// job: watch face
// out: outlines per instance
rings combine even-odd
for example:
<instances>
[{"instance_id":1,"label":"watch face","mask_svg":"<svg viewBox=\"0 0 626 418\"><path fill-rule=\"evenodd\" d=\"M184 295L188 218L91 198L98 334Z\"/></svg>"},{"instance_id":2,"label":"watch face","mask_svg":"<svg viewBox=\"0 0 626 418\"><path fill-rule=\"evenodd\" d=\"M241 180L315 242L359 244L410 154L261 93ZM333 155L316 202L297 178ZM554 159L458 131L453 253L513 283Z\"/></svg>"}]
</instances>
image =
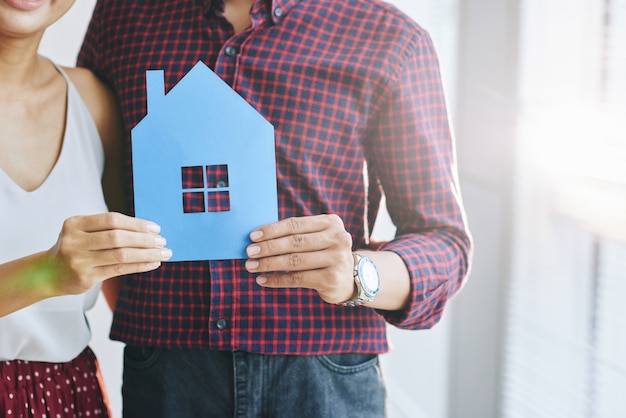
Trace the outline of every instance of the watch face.
<instances>
[{"instance_id":1,"label":"watch face","mask_svg":"<svg viewBox=\"0 0 626 418\"><path fill-rule=\"evenodd\" d=\"M378 273L375 266L371 260L367 259L361 263L360 270L360 276L362 283L366 290L369 294L374 295L378 292L379 288L379 278Z\"/></svg>"}]
</instances>

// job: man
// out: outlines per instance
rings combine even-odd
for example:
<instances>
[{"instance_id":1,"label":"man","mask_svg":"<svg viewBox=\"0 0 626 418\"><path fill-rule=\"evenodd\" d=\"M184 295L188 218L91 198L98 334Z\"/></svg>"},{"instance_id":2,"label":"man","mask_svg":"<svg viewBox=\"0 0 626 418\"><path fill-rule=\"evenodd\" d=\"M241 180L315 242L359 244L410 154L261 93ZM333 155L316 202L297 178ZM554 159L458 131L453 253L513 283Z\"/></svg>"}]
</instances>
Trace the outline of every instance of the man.
<instances>
[{"instance_id":1,"label":"man","mask_svg":"<svg viewBox=\"0 0 626 418\"><path fill-rule=\"evenodd\" d=\"M111 337L126 342L123 392L125 417L180 417L233 416L252 417L379 417L385 415L385 391L376 356L387 351L386 323L408 329L431 328L440 318L447 300L460 289L469 270L471 246L457 186L454 150L435 52L427 32L394 7L379 0L177 0L147 1L99 0L79 57L79 64L92 69L113 86L119 95L128 131L146 114L145 70L164 69L168 91L201 59L275 126L279 222L251 231L246 260L167 263L155 272L125 277L116 307ZM383 192L397 232L395 240L374 245L369 238L369 230L377 213ZM126 173L129 185L133 174L128 150Z\"/></svg>"}]
</instances>

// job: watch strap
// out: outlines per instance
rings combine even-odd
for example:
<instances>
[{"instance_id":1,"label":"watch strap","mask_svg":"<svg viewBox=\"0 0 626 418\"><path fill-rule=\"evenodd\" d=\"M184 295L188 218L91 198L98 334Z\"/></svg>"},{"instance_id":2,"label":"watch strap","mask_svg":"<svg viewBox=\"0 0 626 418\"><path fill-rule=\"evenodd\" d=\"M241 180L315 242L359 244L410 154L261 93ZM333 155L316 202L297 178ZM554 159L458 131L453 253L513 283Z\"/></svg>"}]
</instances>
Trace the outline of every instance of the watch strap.
<instances>
[{"instance_id":1,"label":"watch strap","mask_svg":"<svg viewBox=\"0 0 626 418\"><path fill-rule=\"evenodd\" d=\"M361 261L364 257L354 252L353 251L354 263L353 277L354 279L354 289L353 294L351 298L345 301L338 303L338 305L352 307L360 306L372 301L373 297L368 297L363 290L360 277L359 276L359 265Z\"/></svg>"}]
</instances>

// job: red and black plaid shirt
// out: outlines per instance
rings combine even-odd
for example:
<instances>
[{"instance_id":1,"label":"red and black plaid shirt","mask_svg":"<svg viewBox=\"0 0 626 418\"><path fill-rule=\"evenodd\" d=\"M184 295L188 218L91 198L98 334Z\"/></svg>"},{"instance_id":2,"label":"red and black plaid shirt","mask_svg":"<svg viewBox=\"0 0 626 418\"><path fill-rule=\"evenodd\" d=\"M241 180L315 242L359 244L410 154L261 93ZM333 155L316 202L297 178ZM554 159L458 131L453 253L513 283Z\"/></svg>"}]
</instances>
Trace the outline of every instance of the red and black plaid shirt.
<instances>
[{"instance_id":1,"label":"red and black plaid shirt","mask_svg":"<svg viewBox=\"0 0 626 418\"><path fill-rule=\"evenodd\" d=\"M381 248L398 253L408 266L412 280L411 303L404 311L384 312L365 307L349 308L324 303L312 289L268 289L259 287L243 266L243 260L165 263L159 270L127 278L123 286L114 317L111 337L136 345L183 347L205 346L218 350L236 350L280 354L320 354L334 352L386 352L386 322L408 329L430 328L439 320L447 300L459 289L468 270L470 242L459 197L453 146L436 55L428 34L396 8L379 0L258 0L251 9L252 27L237 36L222 15L223 0L98 0L77 64L90 68L114 87L120 98L128 132L146 113L145 70L164 69L166 90L173 86L201 59L275 126L279 218L327 213L339 214L353 238L355 249L369 246L369 227L377 214L382 190L398 237ZM126 173L129 184L132 178L129 140Z\"/></svg>"}]
</instances>

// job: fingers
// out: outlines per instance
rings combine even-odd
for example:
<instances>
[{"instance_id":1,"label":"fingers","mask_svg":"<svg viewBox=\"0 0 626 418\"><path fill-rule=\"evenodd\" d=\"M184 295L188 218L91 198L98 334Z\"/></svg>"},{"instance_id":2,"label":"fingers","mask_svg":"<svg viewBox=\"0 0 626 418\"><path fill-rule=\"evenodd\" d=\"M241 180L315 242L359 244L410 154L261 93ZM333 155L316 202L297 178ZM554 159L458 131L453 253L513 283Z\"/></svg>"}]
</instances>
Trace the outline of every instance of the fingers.
<instances>
[{"instance_id":1,"label":"fingers","mask_svg":"<svg viewBox=\"0 0 626 418\"><path fill-rule=\"evenodd\" d=\"M64 223L57 242L49 251L50 257L58 261L62 271L57 284L62 293L74 294L83 292L92 287L97 283L112 277L153 270L159 267L161 263L170 259L172 255L171 250L165 248L166 240L158 234L160 227L155 223L117 213L106 213L97 215L77 216L67 219Z\"/></svg>"},{"instance_id":2,"label":"fingers","mask_svg":"<svg viewBox=\"0 0 626 418\"><path fill-rule=\"evenodd\" d=\"M267 225L255 231L250 235L256 237L256 242L246 247L247 254L250 258L246 263L246 267L250 272L293 271L314 270L336 266L351 260L351 252L352 240L350 235L344 228L340 218L333 216L323 215L300 218L294 218Z\"/></svg>"},{"instance_id":3,"label":"fingers","mask_svg":"<svg viewBox=\"0 0 626 418\"><path fill-rule=\"evenodd\" d=\"M95 275L99 277L103 277L108 278L121 276L130 274L139 273L145 272L157 269L161 264L161 262L147 262L145 263L137 263L117 264L102 266L97 267L94 271Z\"/></svg>"},{"instance_id":4,"label":"fingers","mask_svg":"<svg viewBox=\"0 0 626 418\"><path fill-rule=\"evenodd\" d=\"M337 215L317 215L304 217L287 219L261 227L251 233L250 237L253 243L248 246L246 251L249 258L244 265L250 273L260 273L256 280L261 286L277 288L298 287L315 289L324 300L333 303L344 300L352 294L353 288L352 274L354 263L352 252L352 237L345 229L343 222Z\"/></svg>"},{"instance_id":5,"label":"fingers","mask_svg":"<svg viewBox=\"0 0 626 418\"><path fill-rule=\"evenodd\" d=\"M165 248L166 240L158 234L160 227L155 223L117 213L106 213L94 215L71 217L65 221L57 242L51 250L51 254L62 262L67 269L68 277L74 277L79 284L96 279L106 278L95 272L108 271L114 271L123 274L129 272L146 271L158 267L160 263L169 259L172 255L171 251Z\"/></svg>"},{"instance_id":6,"label":"fingers","mask_svg":"<svg viewBox=\"0 0 626 418\"><path fill-rule=\"evenodd\" d=\"M172 255L172 251L166 248L138 249L140 248L116 248L112 249L102 250L91 253L95 263L100 267L111 266L115 266L157 263L168 260Z\"/></svg>"},{"instance_id":7,"label":"fingers","mask_svg":"<svg viewBox=\"0 0 626 418\"><path fill-rule=\"evenodd\" d=\"M295 217L282 220L259 228L251 233L250 237L253 242L263 241L292 235L303 234L322 231L331 228L337 228L344 229L343 221L336 215L328 215L319 215L303 217Z\"/></svg>"},{"instance_id":8,"label":"fingers","mask_svg":"<svg viewBox=\"0 0 626 418\"><path fill-rule=\"evenodd\" d=\"M261 278L273 282L266 285L276 287L319 287L318 282L320 278L327 278L328 272L324 270L332 266L341 265L342 260L341 253L333 251L315 251L317 252L293 253L278 256L246 260L246 266L247 270L254 273L280 272L282 273L263 274Z\"/></svg>"},{"instance_id":9,"label":"fingers","mask_svg":"<svg viewBox=\"0 0 626 418\"><path fill-rule=\"evenodd\" d=\"M338 265L343 261L341 252L333 251L296 252L280 255L247 260L245 265L248 271L260 273L263 272L286 271L298 271L315 270Z\"/></svg>"},{"instance_id":10,"label":"fingers","mask_svg":"<svg viewBox=\"0 0 626 418\"><path fill-rule=\"evenodd\" d=\"M120 213L111 212L93 215L72 217L65 221L64 227L80 230L87 232L93 232L111 230L124 230L137 232L156 233L160 232L160 227L155 223L145 220L128 216Z\"/></svg>"},{"instance_id":11,"label":"fingers","mask_svg":"<svg viewBox=\"0 0 626 418\"><path fill-rule=\"evenodd\" d=\"M335 215L317 215L305 217L285 219L259 228L251 233L250 237L253 242L246 250L249 257L254 258L297 252L316 251L339 245L352 246L351 237L345 229L342 219Z\"/></svg>"},{"instance_id":12,"label":"fingers","mask_svg":"<svg viewBox=\"0 0 626 418\"><path fill-rule=\"evenodd\" d=\"M311 233L299 234L262 241L249 245L246 250L247 255L251 258L257 258L294 253L316 251L322 250L330 247L334 245L333 234Z\"/></svg>"},{"instance_id":13,"label":"fingers","mask_svg":"<svg viewBox=\"0 0 626 418\"><path fill-rule=\"evenodd\" d=\"M67 219L63 225L57 247L62 251L77 251L81 250L94 251L113 248L160 248L165 246L165 239L157 234L161 228L155 223L117 213L110 212L102 214L83 216L77 216Z\"/></svg>"},{"instance_id":14,"label":"fingers","mask_svg":"<svg viewBox=\"0 0 626 418\"><path fill-rule=\"evenodd\" d=\"M271 288L307 288L316 290L322 299L330 303L338 303L348 299L352 295L354 284L352 276L353 261L346 262L339 251L324 251L320 252L282 256L268 262L268 266L274 261L280 264L280 258L287 258L294 267L294 270L282 271L271 268L266 270L260 265L268 260L248 260L246 266L249 270L258 271L262 273L256 279L257 284ZM258 268L248 268L250 263L259 263ZM351 259L351 252L347 258Z\"/></svg>"},{"instance_id":15,"label":"fingers","mask_svg":"<svg viewBox=\"0 0 626 418\"><path fill-rule=\"evenodd\" d=\"M86 244L89 250L95 251L114 248L160 248L166 246L166 241L164 237L153 233L140 232L125 230L109 230L93 232L88 235Z\"/></svg>"}]
</instances>

